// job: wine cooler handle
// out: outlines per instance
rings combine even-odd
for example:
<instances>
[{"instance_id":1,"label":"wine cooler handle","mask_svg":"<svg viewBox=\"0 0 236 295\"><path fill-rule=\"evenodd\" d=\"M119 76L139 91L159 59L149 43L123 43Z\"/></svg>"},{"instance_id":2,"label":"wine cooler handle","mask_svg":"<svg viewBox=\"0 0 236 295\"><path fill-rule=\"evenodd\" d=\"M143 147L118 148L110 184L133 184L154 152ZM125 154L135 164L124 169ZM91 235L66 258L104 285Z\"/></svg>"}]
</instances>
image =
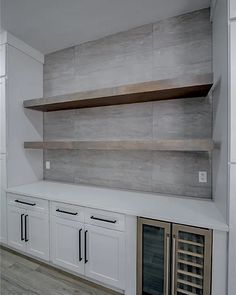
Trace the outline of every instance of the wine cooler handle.
<instances>
[{"instance_id":1,"label":"wine cooler handle","mask_svg":"<svg viewBox=\"0 0 236 295\"><path fill-rule=\"evenodd\" d=\"M176 256L176 238L177 237L173 236L172 243L172 287L171 285L172 290L171 294L174 295L175 295L175 276L176 276L175 272Z\"/></svg>"},{"instance_id":2,"label":"wine cooler handle","mask_svg":"<svg viewBox=\"0 0 236 295\"><path fill-rule=\"evenodd\" d=\"M169 274L170 276L169 268L170 260L169 262L170 256L170 237L168 233L166 236L166 277L165 275L166 279L165 281L166 281L165 291L166 295L169 295Z\"/></svg>"}]
</instances>

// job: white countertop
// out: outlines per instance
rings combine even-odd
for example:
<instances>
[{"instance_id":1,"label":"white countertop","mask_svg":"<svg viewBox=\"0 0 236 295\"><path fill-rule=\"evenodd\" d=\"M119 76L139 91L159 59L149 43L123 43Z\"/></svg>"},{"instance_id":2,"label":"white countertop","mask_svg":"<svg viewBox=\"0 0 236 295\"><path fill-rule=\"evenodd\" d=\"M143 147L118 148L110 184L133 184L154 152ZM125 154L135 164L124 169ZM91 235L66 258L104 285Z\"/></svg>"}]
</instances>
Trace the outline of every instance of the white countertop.
<instances>
[{"instance_id":1,"label":"white countertop","mask_svg":"<svg viewBox=\"0 0 236 295\"><path fill-rule=\"evenodd\" d=\"M162 195L120 190L81 185L69 184L47 181L40 181L34 183L8 188L7 192L49 200L67 203L87 207L111 211L131 215L144 217L201 227L225 231L228 231L228 227L220 212L213 201L205 200L193 199Z\"/></svg>"}]
</instances>

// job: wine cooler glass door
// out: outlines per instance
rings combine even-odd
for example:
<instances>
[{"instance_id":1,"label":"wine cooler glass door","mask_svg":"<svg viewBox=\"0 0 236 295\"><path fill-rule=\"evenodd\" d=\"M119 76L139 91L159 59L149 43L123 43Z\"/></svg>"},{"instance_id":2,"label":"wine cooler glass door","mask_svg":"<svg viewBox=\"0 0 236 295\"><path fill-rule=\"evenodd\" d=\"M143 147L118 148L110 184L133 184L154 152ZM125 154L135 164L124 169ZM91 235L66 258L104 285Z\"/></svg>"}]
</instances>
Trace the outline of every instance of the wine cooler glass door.
<instances>
[{"instance_id":1,"label":"wine cooler glass door","mask_svg":"<svg viewBox=\"0 0 236 295\"><path fill-rule=\"evenodd\" d=\"M170 240L170 224L163 222L156 221L147 219L139 218L138 229L138 274L138 295L165 295L169 294L169 274Z\"/></svg>"}]
</instances>

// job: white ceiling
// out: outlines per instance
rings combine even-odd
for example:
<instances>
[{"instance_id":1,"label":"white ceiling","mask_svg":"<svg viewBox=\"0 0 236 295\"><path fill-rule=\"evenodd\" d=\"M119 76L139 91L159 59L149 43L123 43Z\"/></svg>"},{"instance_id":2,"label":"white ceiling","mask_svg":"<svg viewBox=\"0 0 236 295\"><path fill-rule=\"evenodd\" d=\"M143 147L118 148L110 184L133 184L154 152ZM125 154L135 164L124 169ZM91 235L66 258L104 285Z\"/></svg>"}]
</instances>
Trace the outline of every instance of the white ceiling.
<instances>
[{"instance_id":1,"label":"white ceiling","mask_svg":"<svg viewBox=\"0 0 236 295\"><path fill-rule=\"evenodd\" d=\"M210 0L4 0L4 25L7 30L36 49L45 54L88 41L93 40L138 26L156 21L165 18L207 7L210 5Z\"/></svg>"}]
</instances>

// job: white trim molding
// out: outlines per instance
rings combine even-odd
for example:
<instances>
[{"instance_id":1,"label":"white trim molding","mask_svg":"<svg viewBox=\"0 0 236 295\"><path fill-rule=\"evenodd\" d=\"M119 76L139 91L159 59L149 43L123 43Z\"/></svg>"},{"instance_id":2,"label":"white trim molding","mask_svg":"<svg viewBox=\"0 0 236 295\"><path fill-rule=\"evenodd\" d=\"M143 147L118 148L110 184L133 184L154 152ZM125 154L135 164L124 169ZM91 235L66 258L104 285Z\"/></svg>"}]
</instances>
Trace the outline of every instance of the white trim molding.
<instances>
[{"instance_id":1,"label":"white trim molding","mask_svg":"<svg viewBox=\"0 0 236 295\"><path fill-rule=\"evenodd\" d=\"M28 55L37 61L43 64L44 62L44 56L42 53L28 45L24 42L17 38L13 35L6 31L4 31L1 33L0 44L7 44L12 46L19 50Z\"/></svg>"}]
</instances>

